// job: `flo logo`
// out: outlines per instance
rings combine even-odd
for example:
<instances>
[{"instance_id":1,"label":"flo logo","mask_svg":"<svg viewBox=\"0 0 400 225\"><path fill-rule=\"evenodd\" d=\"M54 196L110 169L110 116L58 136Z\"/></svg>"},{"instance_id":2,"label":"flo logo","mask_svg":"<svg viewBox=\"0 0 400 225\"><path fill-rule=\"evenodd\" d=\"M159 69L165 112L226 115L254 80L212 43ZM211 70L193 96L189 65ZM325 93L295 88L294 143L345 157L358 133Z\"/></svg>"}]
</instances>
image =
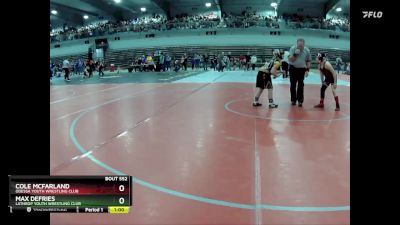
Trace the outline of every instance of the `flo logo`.
<instances>
[{"instance_id":1,"label":"flo logo","mask_svg":"<svg viewBox=\"0 0 400 225\"><path fill-rule=\"evenodd\" d=\"M363 14L363 18L381 18L383 16L383 12L381 11L364 11L362 12Z\"/></svg>"}]
</instances>

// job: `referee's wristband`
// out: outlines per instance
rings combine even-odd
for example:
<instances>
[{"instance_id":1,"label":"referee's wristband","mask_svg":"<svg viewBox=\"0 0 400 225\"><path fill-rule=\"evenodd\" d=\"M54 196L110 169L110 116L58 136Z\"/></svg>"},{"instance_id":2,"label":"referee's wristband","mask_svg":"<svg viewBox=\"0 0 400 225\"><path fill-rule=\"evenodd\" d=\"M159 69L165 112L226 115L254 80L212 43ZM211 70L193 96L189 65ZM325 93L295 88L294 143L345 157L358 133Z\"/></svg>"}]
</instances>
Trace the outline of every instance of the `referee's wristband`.
<instances>
[{"instance_id":1,"label":"referee's wristband","mask_svg":"<svg viewBox=\"0 0 400 225\"><path fill-rule=\"evenodd\" d=\"M306 68L306 70L308 73L310 69L308 68Z\"/></svg>"}]
</instances>

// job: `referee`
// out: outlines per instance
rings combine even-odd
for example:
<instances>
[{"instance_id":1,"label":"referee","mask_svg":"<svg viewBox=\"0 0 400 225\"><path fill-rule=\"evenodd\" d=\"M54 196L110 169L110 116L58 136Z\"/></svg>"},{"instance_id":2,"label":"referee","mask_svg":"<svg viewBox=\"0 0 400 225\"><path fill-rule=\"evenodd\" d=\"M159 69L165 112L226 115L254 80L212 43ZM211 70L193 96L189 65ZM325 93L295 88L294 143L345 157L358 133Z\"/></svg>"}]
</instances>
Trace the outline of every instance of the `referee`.
<instances>
[{"instance_id":1,"label":"referee","mask_svg":"<svg viewBox=\"0 0 400 225\"><path fill-rule=\"evenodd\" d=\"M311 64L311 56L310 51L305 45L305 40L301 38L297 40L297 44L291 47L289 53L289 62L290 66L289 70L290 76L290 85L291 99L292 105L296 105L296 102L298 102L298 106L301 108L304 100L304 78L308 76L309 71Z\"/></svg>"}]
</instances>

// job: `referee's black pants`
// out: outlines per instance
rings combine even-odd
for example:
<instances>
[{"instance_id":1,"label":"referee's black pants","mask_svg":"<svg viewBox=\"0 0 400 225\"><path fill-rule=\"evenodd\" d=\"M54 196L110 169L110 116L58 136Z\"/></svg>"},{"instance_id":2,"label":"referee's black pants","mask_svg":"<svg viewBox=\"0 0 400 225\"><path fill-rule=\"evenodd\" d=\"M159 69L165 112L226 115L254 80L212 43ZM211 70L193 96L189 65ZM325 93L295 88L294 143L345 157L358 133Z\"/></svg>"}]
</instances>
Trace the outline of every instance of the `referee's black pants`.
<instances>
[{"instance_id":1,"label":"referee's black pants","mask_svg":"<svg viewBox=\"0 0 400 225\"><path fill-rule=\"evenodd\" d=\"M69 71L70 73L69 68L63 68L64 72L65 72L64 77L65 80L69 80L70 79L69 76Z\"/></svg>"},{"instance_id":2,"label":"referee's black pants","mask_svg":"<svg viewBox=\"0 0 400 225\"><path fill-rule=\"evenodd\" d=\"M304 78L306 70L305 68L295 68L292 64L289 68L290 78L290 88L291 98L291 102L294 102L303 103L304 99Z\"/></svg>"}]
</instances>

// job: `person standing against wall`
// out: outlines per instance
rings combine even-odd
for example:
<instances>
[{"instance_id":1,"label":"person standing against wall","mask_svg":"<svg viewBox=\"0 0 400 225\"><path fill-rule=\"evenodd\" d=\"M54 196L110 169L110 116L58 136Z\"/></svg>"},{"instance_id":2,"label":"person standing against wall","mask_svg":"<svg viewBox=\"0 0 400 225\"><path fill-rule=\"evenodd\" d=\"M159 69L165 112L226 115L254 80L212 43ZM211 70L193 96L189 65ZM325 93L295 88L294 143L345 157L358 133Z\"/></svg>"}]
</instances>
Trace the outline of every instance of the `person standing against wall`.
<instances>
[{"instance_id":1,"label":"person standing against wall","mask_svg":"<svg viewBox=\"0 0 400 225\"><path fill-rule=\"evenodd\" d=\"M298 106L301 107L304 101L304 78L308 76L309 71L311 64L311 56L310 51L305 45L305 40L301 38L297 40L297 44L291 47L289 53L289 62L290 66L289 70L290 76L290 87L291 99L292 105L296 105L296 102L298 102Z\"/></svg>"}]
</instances>

